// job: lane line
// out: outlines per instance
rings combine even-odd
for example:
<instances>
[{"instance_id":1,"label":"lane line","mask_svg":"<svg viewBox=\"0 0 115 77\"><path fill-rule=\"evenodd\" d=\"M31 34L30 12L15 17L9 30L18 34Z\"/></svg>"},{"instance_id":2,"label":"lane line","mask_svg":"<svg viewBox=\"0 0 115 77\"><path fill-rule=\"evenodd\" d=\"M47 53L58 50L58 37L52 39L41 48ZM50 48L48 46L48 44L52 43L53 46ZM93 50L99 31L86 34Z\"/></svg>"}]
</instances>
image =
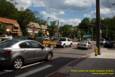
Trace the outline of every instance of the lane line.
<instances>
[{"instance_id":1,"label":"lane line","mask_svg":"<svg viewBox=\"0 0 115 77\"><path fill-rule=\"evenodd\" d=\"M6 74L14 71L12 70L3 70L5 71L0 71L0 75Z\"/></svg>"},{"instance_id":2,"label":"lane line","mask_svg":"<svg viewBox=\"0 0 115 77\"><path fill-rule=\"evenodd\" d=\"M39 64L43 62L39 62L31 64L21 67L21 69L23 69L34 66ZM5 73L13 72L13 70L3 70L5 71L0 71L0 75L7 74Z\"/></svg>"},{"instance_id":3,"label":"lane line","mask_svg":"<svg viewBox=\"0 0 115 77\"><path fill-rule=\"evenodd\" d=\"M0 72L0 75L6 74L8 72L3 71L5 72Z\"/></svg>"},{"instance_id":4,"label":"lane line","mask_svg":"<svg viewBox=\"0 0 115 77\"><path fill-rule=\"evenodd\" d=\"M21 67L21 69L22 69L26 68L37 65L41 63L44 63L42 62L39 62L31 64Z\"/></svg>"},{"instance_id":5,"label":"lane line","mask_svg":"<svg viewBox=\"0 0 115 77\"><path fill-rule=\"evenodd\" d=\"M46 65L44 66L43 66L39 68L32 70L23 74L21 74L15 77L26 77L36 73L46 69L52 67L52 65Z\"/></svg>"}]
</instances>

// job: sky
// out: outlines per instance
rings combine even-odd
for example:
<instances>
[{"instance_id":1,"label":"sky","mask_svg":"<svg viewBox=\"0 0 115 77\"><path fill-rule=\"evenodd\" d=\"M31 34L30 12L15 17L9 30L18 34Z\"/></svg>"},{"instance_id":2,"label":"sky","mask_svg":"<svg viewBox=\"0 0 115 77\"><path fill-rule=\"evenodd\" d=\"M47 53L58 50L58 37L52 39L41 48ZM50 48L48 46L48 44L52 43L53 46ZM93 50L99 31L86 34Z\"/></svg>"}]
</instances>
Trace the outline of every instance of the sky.
<instances>
[{"instance_id":1,"label":"sky","mask_svg":"<svg viewBox=\"0 0 115 77\"><path fill-rule=\"evenodd\" d=\"M95 18L95 11L96 13L95 8L96 0L13 0L16 2L15 6L20 10L23 6L24 10L26 9L30 9L37 15L41 14L40 15L45 19L52 20L59 20L60 22L60 23L73 25L77 25L81 22L83 18L87 17L91 18ZM115 16L115 0L100 0L101 9L100 7L101 13L101 18L106 18Z\"/></svg>"}]
</instances>

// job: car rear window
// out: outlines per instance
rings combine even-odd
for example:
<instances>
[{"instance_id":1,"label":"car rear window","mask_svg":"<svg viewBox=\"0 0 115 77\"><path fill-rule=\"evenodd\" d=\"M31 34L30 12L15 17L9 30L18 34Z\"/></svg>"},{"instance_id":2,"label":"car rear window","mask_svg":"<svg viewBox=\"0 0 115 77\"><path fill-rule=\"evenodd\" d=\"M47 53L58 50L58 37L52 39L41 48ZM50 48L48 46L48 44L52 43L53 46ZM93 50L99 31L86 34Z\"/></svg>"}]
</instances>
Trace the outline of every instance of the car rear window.
<instances>
[{"instance_id":1,"label":"car rear window","mask_svg":"<svg viewBox=\"0 0 115 77\"><path fill-rule=\"evenodd\" d=\"M18 40L6 40L0 43L0 48L2 48L9 47L18 42Z\"/></svg>"}]
</instances>

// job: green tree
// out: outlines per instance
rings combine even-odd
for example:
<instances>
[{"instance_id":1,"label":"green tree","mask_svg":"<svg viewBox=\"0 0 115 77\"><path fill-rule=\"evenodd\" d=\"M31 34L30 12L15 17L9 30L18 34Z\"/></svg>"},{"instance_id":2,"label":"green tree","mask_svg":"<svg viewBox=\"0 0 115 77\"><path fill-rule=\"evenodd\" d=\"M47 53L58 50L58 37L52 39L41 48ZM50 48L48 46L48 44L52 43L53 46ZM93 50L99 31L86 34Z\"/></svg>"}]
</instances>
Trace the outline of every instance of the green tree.
<instances>
[{"instance_id":1,"label":"green tree","mask_svg":"<svg viewBox=\"0 0 115 77\"><path fill-rule=\"evenodd\" d=\"M85 32L88 32L89 30L89 24L91 23L89 18L84 18L79 25L79 29L80 29Z\"/></svg>"},{"instance_id":2,"label":"green tree","mask_svg":"<svg viewBox=\"0 0 115 77\"><path fill-rule=\"evenodd\" d=\"M70 38L74 37L73 34L73 26L71 25L65 25L59 28L61 29L59 30L62 36L65 37L72 37Z\"/></svg>"},{"instance_id":3,"label":"green tree","mask_svg":"<svg viewBox=\"0 0 115 77\"><path fill-rule=\"evenodd\" d=\"M17 19L20 25L22 32L24 36L27 35L28 35L27 30L27 26L29 23L29 22L33 21L34 22L35 20L35 23L37 19L36 18L34 14L31 10L27 9L28 10L18 12L18 16Z\"/></svg>"},{"instance_id":4,"label":"green tree","mask_svg":"<svg viewBox=\"0 0 115 77\"><path fill-rule=\"evenodd\" d=\"M4 27L6 26L2 24L0 24L0 35L2 35L5 31Z\"/></svg>"},{"instance_id":5,"label":"green tree","mask_svg":"<svg viewBox=\"0 0 115 77\"><path fill-rule=\"evenodd\" d=\"M50 36L54 36L58 29L58 26L56 25L56 21L51 21L49 27L48 25L48 29Z\"/></svg>"},{"instance_id":6,"label":"green tree","mask_svg":"<svg viewBox=\"0 0 115 77\"><path fill-rule=\"evenodd\" d=\"M102 36L105 38L112 39L110 40L115 40L115 25L114 27L115 21L115 17L111 18L108 18L101 20L101 23L103 27L102 30Z\"/></svg>"},{"instance_id":7,"label":"green tree","mask_svg":"<svg viewBox=\"0 0 115 77\"><path fill-rule=\"evenodd\" d=\"M42 22L40 23L44 24L46 22L42 20L40 21L40 19L38 18L36 18L35 14L30 10L28 9L24 11L18 11L13 4L9 2L6 0L0 0L0 17L11 18L12 19L16 19L20 25L21 29L22 32L24 36L28 34L26 28L27 30L27 25L30 21L37 22Z\"/></svg>"},{"instance_id":8,"label":"green tree","mask_svg":"<svg viewBox=\"0 0 115 77\"><path fill-rule=\"evenodd\" d=\"M13 18L17 17L16 16L17 10L14 5L9 2L8 2L5 0L0 0L0 17Z\"/></svg>"}]
</instances>

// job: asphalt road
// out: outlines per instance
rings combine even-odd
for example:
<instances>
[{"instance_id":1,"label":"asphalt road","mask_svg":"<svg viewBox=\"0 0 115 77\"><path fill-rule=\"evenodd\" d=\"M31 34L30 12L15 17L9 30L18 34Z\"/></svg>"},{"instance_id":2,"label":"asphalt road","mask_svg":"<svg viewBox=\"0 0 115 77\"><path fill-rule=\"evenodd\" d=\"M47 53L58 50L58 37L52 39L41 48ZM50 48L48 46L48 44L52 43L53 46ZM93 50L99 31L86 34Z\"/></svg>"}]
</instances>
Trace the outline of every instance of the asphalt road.
<instances>
[{"instance_id":1,"label":"asphalt road","mask_svg":"<svg viewBox=\"0 0 115 77\"><path fill-rule=\"evenodd\" d=\"M0 77L48 77L48 75L58 70L66 65L71 62L75 60L76 59L80 60L82 57L85 57L93 51L91 50L82 50L71 48L55 48L54 51L54 57L52 61L48 62L38 62L24 66L22 69L17 71L9 70L0 71Z\"/></svg>"}]
</instances>

